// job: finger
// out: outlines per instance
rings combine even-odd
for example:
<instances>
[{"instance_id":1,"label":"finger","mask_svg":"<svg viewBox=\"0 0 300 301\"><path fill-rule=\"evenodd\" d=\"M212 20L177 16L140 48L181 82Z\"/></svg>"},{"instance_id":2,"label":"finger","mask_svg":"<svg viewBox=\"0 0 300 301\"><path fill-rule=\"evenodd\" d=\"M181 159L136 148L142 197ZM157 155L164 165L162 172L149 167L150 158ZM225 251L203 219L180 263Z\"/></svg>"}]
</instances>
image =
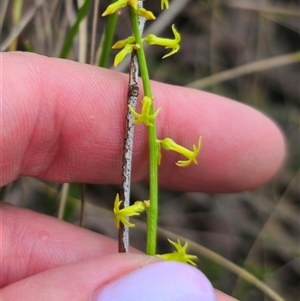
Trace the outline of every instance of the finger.
<instances>
[{"instance_id":1,"label":"finger","mask_svg":"<svg viewBox=\"0 0 300 301\"><path fill-rule=\"evenodd\" d=\"M36 286L43 292L44 286L40 287L38 283L42 281L40 277L36 278L30 277L52 269L80 262L80 266L83 261L95 262L101 260L100 257L104 257L107 262L107 255L116 252L116 242L106 237L84 229L76 227L68 223L29 210L16 207L5 203L1 203L0 207L2 219L2 238L5 242L1 251L1 279L0 288L8 286L9 290L5 293L8 295L13 292L19 291L20 287L25 287L29 285L31 292L27 293L37 292ZM215 291L219 301L227 301L234 299L218 291ZM143 257L135 257L144 260L146 265L156 261ZM126 274L130 269L123 272L120 266L118 276ZM59 269L54 271L60 275L63 272ZM71 275L66 279L72 279L73 275ZM104 271L104 267L98 270ZM19 281L25 278L25 282ZM129 267L136 267L131 264ZM35 288L31 287L32 282ZM115 259L111 261L115 264ZM89 271L88 275L93 275ZM54 280L60 282L60 279ZM56 293L56 285L54 283ZM107 271L103 273L106 275Z\"/></svg>"},{"instance_id":2,"label":"finger","mask_svg":"<svg viewBox=\"0 0 300 301\"><path fill-rule=\"evenodd\" d=\"M117 245L116 241L96 233L59 220L55 218L31 211L2 203L0 204L1 228L1 239L6 242L2 244L1 255L1 269L0 288L19 280L52 268L99 256L103 256L117 252Z\"/></svg>"},{"instance_id":3,"label":"finger","mask_svg":"<svg viewBox=\"0 0 300 301\"><path fill-rule=\"evenodd\" d=\"M193 267L186 264L171 262L157 262L157 259L148 257L144 255L120 254L115 254L71 264L48 270L44 272L19 281L8 286L2 289L2 296L4 300L21 300L26 301L32 300L32 297L37 300L58 301L72 300L85 301L113 301L130 300L134 301L143 300L169 301L178 300L192 300L215 301L215 293L210 283L202 273Z\"/></svg>"},{"instance_id":4,"label":"finger","mask_svg":"<svg viewBox=\"0 0 300 301\"><path fill-rule=\"evenodd\" d=\"M238 300L232 297L231 297L220 291L216 290L216 294L217 298L218 301L238 301Z\"/></svg>"},{"instance_id":5,"label":"finger","mask_svg":"<svg viewBox=\"0 0 300 301\"><path fill-rule=\"evenodd\" d=\"M22 175L38 177L42 179L60 182L78 182L118 184L121 180L121 171L127 88L127 75L73 62L20 53L2 53L2 63L5 74L2 79L3 111L2 145L1 184L5 184ZM282 163L284 155L284 144L282 135L276 126L262 114L244 105L221 97L195 90L167 85L153 82L153 92L155 99L155 106L163 108L157 118L159 139L168 137L189 148L198 141L199 136L203 136L203 149L198 159L199 163L185 168L180 168L175 165L176 161L182 159L174 154L164 152L161 165L159 169L161 186L173 189L196 191L238 191L252 188L263 183L271 178ZM133 181L147 180L148 175L147 154L147 135L145 126L139 125L136 129L136 135L134 152Z\"/></svg>"}]
</instances>

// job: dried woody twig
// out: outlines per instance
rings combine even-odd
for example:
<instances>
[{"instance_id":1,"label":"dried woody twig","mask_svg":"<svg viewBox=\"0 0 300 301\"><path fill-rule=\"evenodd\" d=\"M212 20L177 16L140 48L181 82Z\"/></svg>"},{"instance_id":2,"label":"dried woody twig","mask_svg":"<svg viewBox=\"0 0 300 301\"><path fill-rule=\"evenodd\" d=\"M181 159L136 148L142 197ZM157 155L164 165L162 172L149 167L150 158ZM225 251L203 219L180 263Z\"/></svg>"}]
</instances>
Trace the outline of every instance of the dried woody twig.
<instances>
[{"instance_id":1,"label":"dried woody twig","mask_svg":"<svg viewBox=\"0 0 300 301\"><path fill-rule=\"evenodd\" d=\"M119 209L130 206L130 187L131 177L132 155L133 147L134 125L133 121L134 117L128 107L128 105L135 109L137 102L139 93L138 78L138 74L139 68L137 55L136 51L133 51L131 57L129 68L129 81L128 88L127 109L125 130L124 141L123 153L122 178L122 182L120 190L120 199L124 201L121 204ZM121 223L120 224L118 239L118 251L121 253L128 252L129 246L129 227ZM143 17L139 17L139 25L140 33L142 34L144 28L145 20ZM143 6L142 1L138 1L138 6L141 7Z\"/></svg>"}]
</instances>

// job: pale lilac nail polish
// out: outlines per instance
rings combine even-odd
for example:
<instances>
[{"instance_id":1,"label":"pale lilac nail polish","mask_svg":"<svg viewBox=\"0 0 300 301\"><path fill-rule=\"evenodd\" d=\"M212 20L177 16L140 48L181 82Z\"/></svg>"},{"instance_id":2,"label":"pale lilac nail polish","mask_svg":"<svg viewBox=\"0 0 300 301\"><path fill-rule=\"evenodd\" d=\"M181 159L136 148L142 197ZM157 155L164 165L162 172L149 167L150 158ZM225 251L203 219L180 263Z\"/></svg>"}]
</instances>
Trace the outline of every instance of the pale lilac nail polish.
<instances>
[{"instance_id":1,"label":"pale lilac nail polish","mask_svg":"<svg viewBox=\"0 0 300 301\"><path fill-rule=\"evenodd\" d=\"M204 274L195 268L186 264L165 261L151 264L126 275L102 288L95 294L92 300L97 301L180 301L186 300L187 301L217 301L213 288L211 284Z\"/></svg>"}]
</instances>

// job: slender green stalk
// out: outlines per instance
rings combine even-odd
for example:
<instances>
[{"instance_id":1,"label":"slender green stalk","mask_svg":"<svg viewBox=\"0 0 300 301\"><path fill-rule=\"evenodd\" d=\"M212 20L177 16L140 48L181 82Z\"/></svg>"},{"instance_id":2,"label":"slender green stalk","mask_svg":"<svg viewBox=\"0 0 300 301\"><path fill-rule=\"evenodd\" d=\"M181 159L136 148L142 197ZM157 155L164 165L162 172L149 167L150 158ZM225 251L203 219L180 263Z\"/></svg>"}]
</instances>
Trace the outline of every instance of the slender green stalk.
<instances>
[{"instance_id":1,"label":"slender green stalk","mask_svg":"<svg viewBox=\"0 0 300 301\"><path fill-rule=\"evenodd\" d=\"M88 24L86 16L81 22L79 27L78 42L79 45L78 50L78 61L82 63L86 63L87 55L88 35ZM80 9L84 3L84 0L77 0L77 5Z\"/></svg>"},{"instance_id":2,"label":"slender green stalk","mask_svg":"<svg viewBox=\"0 0 300 301\"><path fill-rule=\"evenodd\" d=\"M93 12L92 23L92 27L91 42L90 53L89 64L94 65L95 63L95 52L96 36L97 26L99 7L99 1L101 0L95 0L94 3Z\"/></svg>"},{"instance_id":3,"label":"slender green stalk","mask_svg":"<svg viewBox=\"0 0 300 301\"><path fill-rule=\"evenodd\" d=\"M156 131L155 120L152 120L152 126L148 126L149 152L149 179L150 191L149 196L151 204L148 210L148 214L147 241L146 253L149 255L155 255L156 253L157 220L158 212L158 153L156 138ZM131 13L133 29L134 34L136 43L141 47L137 51L140 69L143 85L145 97L146 96L153 98L152 94L146 60L139 28L138 16L135 13L133 9L131 9ZM149 112L152 114L154 113L153 101Z\"/></svg>"},{"instance_id":4,"label":"slender green stalk","mask_svg":"<svg viewBox=\"0 0 300 301\"><path fill-rule=\"evenodd\" d=\"M13 10L12 19L14 25L16 25L18 24L21 17L23 4L23 0L14 0L13 6ZM18 39L16 38L11 44L9 48L9 51L14 51L17 49L17 45Z\"/></svg>"},{"instance_id":5,"label":"slender green stalk","mask_svg":"<svg viewBox=\"0 0 300 301\"><path fill-rule=\"evenodd\" d=\"M81 22L85 17L89 11L91 5L93 1L94 0L86 0L79 10L77 16L76 20L74 24L69 32L67 36L61 52L60 54L60 58L66 58L72 46L73 42L74 39L77 34L79 27L79 26Z\"/></svg>"},{"instance_id":6,"label":"slender green stalk","mask_svg":"<svg viewBox=\"0 0 300 301\"><path fill-rule=\"evenodd\" d=\"M116 12L113 14L108 15L108 18L105 31L103 44L100 57L98 64L98 66L103 67L107 67L109 56L111 52L111 48L117 22L118 17ZM111 3L113 3L117 1L118 0L112 0Z\"/></svg>"},{"instance_id":7,"label":"slender green stalk","mask_svg":"<svg viewBox=\"0 0 300 301\"><path fill-rule=\"evenodd\" d=\"M62 189L61 194L59 200L59 207L58 218L62 220L64 219L64 216L66 204L68 196L70 184L69 183L65 183L62 185Z\"/></svg>"}]
</instances>

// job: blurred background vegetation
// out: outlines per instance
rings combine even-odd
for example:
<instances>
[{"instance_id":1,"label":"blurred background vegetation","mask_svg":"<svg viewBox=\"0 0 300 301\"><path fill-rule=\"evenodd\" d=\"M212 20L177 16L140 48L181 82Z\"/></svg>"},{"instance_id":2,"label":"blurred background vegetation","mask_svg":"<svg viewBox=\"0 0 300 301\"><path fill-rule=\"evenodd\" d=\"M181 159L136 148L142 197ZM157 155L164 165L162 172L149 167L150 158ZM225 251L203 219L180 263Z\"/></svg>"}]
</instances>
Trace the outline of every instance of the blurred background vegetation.
<instances>
[{"instance_id":1,"label":"blurred background vegetation","mask_svg":"<svg viewBox=\"0 0 300 301\"><path fill-rule=\"evenodd\" d=\"M179 235L190 241L190 252L199 256L198 266L209 278L215 287L241 300L300 300L299 222L300 202L299 186L300 182L299 125L300 121L299 76L300 47L299 43L300 23L299 0L170 0L170 9L161 13L159 1L146 1L144 5L158 16L155 23L146 25L146 30L162 36L170 36L170 25L175 23L182 37L180 53L165 60L160 60L165 51L158 47L148 48L150 78L163 82L205 90L238 100L260 110L277 122L285 135L288 153L285 165L277 176L268 183L255 190L242 193L217 195L190 192L182 193L165 190L160 191L161 205L159 219L160 231L158 253L171 252L165 236L176 239ZM70 51L65 52L67 59L89 63L91 47L93 16L97 11L95 63L98 59L107 19L99 17L110 1L105 0L99 1L99 8L95 10L94 1L56 0L51 1L33 0L0 0L1 51L29 51L53 57L61 56L72 27L75 34L71 39ZM62 217L71 223L78 224L80 213L80 186L76 184L69 185L69 195L63 203L62 184L44 182L30 178L21 178L1 190L1 200L48 214ZM112 202L119 187L99 185L87 185L85 216L85 227L115 238L117 234L113 225ZM128 12L123 9L118 15L114 42L127 36L132 32ZM141 217L131 235L131 243L134 247L145 250L145 217ZM147 186L136 182L132 187L132 200L147 198ZM79 31L74 30L79 9L84 2L86 6L87 16L80 24ZM127 72L126 63L117 69L122 72ZM109 57L108 68L112 63L113 57Z\"/></svg>"}]
</instances>

